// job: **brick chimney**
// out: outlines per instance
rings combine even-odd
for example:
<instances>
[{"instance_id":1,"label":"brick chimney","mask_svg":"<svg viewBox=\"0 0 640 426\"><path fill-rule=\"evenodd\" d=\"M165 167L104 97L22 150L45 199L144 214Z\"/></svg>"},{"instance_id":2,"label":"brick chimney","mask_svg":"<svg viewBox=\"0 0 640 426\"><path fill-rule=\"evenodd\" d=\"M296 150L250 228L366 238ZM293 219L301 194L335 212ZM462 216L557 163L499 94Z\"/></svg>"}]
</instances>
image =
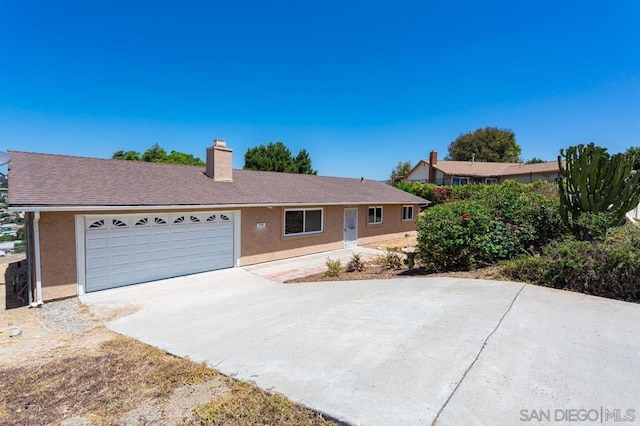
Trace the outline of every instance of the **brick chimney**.
<instances>
[{"instance_id":1,"label":"brick chimney","mask_svg":"<svg viewBox=\"0 0 640 426\"><path fill-rule=\"evenodd\" d=\"M232 149L228 148L225 141L221 139L215 139L212 146L207 148L206 155L206 175L213 179L215 181L228 182L232 182L233 178L232 161Z\"/></svg>"},{"instance_id":2,"label":"brick chimney","mask_svg":"<svg viewBox=\"0 0 640 426\"><path fill-rule=\"evenodd\" d=\"M429 161L429 182L431 183L435 183L435 181L436 171L434 167L437 163L437 153L436 151L432 151L430 152Z\"/></svg>"}]
</instances>

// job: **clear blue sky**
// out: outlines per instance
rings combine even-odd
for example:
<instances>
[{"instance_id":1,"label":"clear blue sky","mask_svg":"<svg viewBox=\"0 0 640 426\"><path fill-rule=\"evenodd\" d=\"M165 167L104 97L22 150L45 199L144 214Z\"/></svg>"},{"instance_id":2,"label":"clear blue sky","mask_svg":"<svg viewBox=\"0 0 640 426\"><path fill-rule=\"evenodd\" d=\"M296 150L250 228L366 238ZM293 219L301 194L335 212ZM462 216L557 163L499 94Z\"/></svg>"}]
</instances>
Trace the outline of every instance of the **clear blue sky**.
<instances>
[{"instance_id":1,"label":"clear blue sky","mask_svg":"<svg viewBox=\"0 0 640 426\"><path fill-rule=\"evenodd\" d=\"M223 138L234 151L234 166L241 169L246 148L280 139L295 152L306 147L320 174L385 179L399 160L417 162L435 148L443 158L449 143L464 132L489 125L513 129L525 158L555 159L560 148L591 140L615 153L640 144L640 3L636 0L596 1L350 1L107 1L0 1L0 148L109 158L118 149L143 151L153 144L202 156L214 138Z\"/></svg>"}]
</instances>

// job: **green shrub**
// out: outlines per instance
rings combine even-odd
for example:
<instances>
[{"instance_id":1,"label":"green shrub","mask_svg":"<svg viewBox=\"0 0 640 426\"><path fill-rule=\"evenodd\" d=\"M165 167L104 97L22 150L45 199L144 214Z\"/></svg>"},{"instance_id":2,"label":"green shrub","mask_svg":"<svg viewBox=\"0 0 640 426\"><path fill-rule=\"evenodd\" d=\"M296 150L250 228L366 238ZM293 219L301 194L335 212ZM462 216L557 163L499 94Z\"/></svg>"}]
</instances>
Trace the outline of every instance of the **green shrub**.
<instances>
[{"instance_id":1,"label":"green shrub","mask_svg":"<svg viewBox=\"0 0 640 426\"><path fill-rule=\"evenodd\" d=\"M559 216L557 192L549 190L554 186L548 183L523 184L513 181L509 181L501 185L466 185L461 189L455 188L451 196L459 201L448 202L429 208L419 216L417 224L419 253L425 268L436 271L472 269L493 264L499 261L518 257L537 250L566 233Z\"/></svg>"},{"instance_id":2,"label":"green shrub","mask_svg":"<svg viewBox=\"0 0 640 426\"><path fill-rule=\"evenodd\" d=\"M630 224L626 226L612 229L603 241L579 241L572 237L553 243L544 249L541 257L529 257L507 262L503 268L503 273L509 278L555 288L564 289L600 296L640 303L640 227Z\"/></svg>"},{"instance_id":3,"label":"green shrub","mask_svg":"<svg viewBox=\"0 0 640 426\"><path fill-rule=\"evenodd\" d=\"M449 192L454 187L444 187L432 183L414 182L400 181L393 184L395 187L404 191L428 200L434 205L444 202L448 199L443 195L442 188Z\"/></svg>"},{"instance_id":4,"label":"green shrub","mask_svg":"<svg viewBox=\"0 0 640 426\"><path fill-rule=\"evenodd\" d=\"M327 271L325 273L326 276L331 277L335 277L339 276L340 273L342 268L339 260L333 260L329 258L328 257L325 263L327 267Z\"/></svg>"},{"instance_id":5,"label":"green shrub","mask_svg":"<svg viewBox=\"0 0 640 426\"><path fill-rule=\"evenodd\" d=\"M357 253L354 253L348 263L347 262L346 268L347 272L361 272L365 270L366 266L366 262L363 260L361 255Z\"/></svg>"},{"instance_id":6,"label":"green shrub","mask_svg":"<svg viewBox=\"0 0 640 426\"><path fill-rule=\"evenodd\" d=\"M572 223L572 229L574 234L578 239L583 241L602 240L606 238L609 229L617 226L617 219L609 213L600 212L598 213L584 213L580 215L576 221Z\"/></svg>"},{"instance_id":7,"label":"green shrub","mask_svg":"<svg viewBox=\"0 0 640 426\"><path fill-rule=\"evenodd\" d=\"M374 263L384 269L401 269L403 266L403 261L400 255L396 252L390 249L386 249L383 254L379 256L374 259Z\"/></svg>"}]
</instances>

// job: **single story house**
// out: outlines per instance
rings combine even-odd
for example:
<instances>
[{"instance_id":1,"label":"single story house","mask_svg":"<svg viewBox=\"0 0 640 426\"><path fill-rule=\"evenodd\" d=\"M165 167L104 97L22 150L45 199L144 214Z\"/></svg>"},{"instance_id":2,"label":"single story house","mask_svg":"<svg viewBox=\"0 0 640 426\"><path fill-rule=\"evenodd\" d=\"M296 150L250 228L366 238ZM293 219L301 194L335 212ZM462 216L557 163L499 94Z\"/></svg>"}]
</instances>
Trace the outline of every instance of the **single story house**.
<instances>
[{"instance_id":1,"label":"single story house","mask_svg":"<svg viewBox=\"0 0 640 426\"><path fill-rule=\"evenodd\" d=\"M558 162L547 162L534 164L469 161L438 161L437 152L432 151L428 160L421 160L410 172L404 180L434 183L440 185L462 185L470 183L482 183L491 184L503 182L507 180L515 180L525 184L541 180L553 182L559 177Z\"/></svg>"},{"instance_id":2,"label":"single story house","mask_svg":"<svg viewBox=\"0 0 640 426\"><path fill-rule=\"evenodd\" d=\"M415 231L418 208L425 200L376 181L369 180L232 169L232 151L221 139L207 149L205 167L89 158L11 151L9 201L11 210L26 212L27 251L30 275L30 298L32 303L165 278L280 259L365 244Z\"/></svg>"}]
</instances>

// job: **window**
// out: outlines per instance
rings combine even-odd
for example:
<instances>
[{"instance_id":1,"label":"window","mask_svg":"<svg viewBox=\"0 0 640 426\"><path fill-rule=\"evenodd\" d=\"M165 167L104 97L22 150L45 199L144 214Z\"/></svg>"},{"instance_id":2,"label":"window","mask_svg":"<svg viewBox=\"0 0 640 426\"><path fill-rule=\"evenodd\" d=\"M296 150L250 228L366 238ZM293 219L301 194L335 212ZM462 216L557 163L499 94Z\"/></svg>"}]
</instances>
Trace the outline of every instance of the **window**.
<instances>
[{"instance_id":1,"label":"window","mask_svg":"<svg viewBox=\"0 0 640 426\"><path fill-rule=\"evenodd\" d=\"M94 229L104 228L105 222L104 220L98 220L90 224L89 228Z\"/></svg>"},{"instance_id":2,"label":"window","mask_svg":"<svg viewBox=\"0 0 640 426\"><path fill-rule=\"evenodd\" d=\"M498 182L498 178L485 178L485 184L497 184Z\"/></svg>"},{"instance_id":3,"label":"window","mask_svg":"<svg viewBox=\"0 0 640 426\"><path fill-rule=\"evenodd\" d=\"M404 221L408 221L413 220L414 216L414 210L413 206L403 206L402 216L402 220Z\"/></svg>"},{"instance_id":4,"label":"window","mask_svg":"<svg viewBox=\"0 0 640 426\"><path fill-rule=\"evenodd\" d=\"M323 209L303 209L301 210L285 210L285 235L296 235L318 233L322 232L323 214Z\"/></svg>"},{"instance_id":5,"label":"window","mask_svg":"<svg viewBox=\"0 0 640 426\"><path fill-rule=\"evenodd\" d=\"M454 177L456 176L452 177L452 183L450 183L454 186L465 185L469 183L469 178L467 177Z\"/></svg>"},{"instance_id":6,"label":"window","mask_svg":"<svg viewBox=\"0 0 640 426\"><path fill-rule=\"evenodd\" d=\"M382 220L383 211L382 207L369 207L368 210L368 224L381 224L383 219Z\"/></svg>"}]
</instances>

